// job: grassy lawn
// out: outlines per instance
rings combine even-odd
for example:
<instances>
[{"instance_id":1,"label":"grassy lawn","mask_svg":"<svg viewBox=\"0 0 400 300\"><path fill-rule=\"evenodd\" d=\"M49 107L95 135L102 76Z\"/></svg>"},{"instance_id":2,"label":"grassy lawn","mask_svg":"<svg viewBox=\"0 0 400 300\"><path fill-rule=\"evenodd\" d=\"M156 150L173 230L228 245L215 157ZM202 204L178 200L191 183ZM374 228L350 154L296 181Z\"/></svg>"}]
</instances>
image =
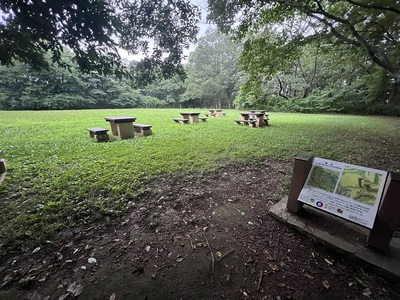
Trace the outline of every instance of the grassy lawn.
<instances>
[{"instance_id":1,"label":"grassy lawn","mask_svg":"<svg viewBox=\"0 0 400 300\"><path fill-rule=\"evenodd\" d=\"M211 173L224 165L239 163L257 164L260 160L270 158L280 161L292 161L296 155L307 153L320 157L381 169L400 170L400 119L378 117L305 114L270 113L270 126L265 128L252 128L234 124L233 120L240 117L238 110L224 110L228 116L221 118L208 118L207 122L184 126L173 122L171 118L180 117L178 109L128 109L123 110L105 110L14 112L0 111L0 147L7 162L8 173L0 187L0 244L15 243L29 236L40 241L59 228L90 222L100 217L113 217L125 212L130 202L146 191L146 182L162 174L177 176L185 174ZM104 116L136 116L136 123L153 124L153 135L148 137L137 137L127 140L113 140L108 143L94 143L85 128L92 127L109 128ZM208 110L195 110L205 114Z\"/></svg>"}]
</instances>

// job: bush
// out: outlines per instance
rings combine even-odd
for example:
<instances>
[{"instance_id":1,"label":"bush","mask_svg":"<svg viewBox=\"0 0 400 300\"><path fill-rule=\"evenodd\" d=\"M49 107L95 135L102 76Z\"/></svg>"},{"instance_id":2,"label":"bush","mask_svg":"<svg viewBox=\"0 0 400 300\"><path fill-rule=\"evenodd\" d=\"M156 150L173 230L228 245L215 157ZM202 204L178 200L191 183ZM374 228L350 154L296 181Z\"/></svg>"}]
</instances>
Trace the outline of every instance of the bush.
<instances>
[{"instance_id":1,"label":"bush","mask_svg":"<svg viewBox=\"0 0 400 300\"><path fill-rule=\"evenodd\" d=\"M260 108L270 111L305 113L337 113L363 115L375 115L400 116L400 105L396 104L379 102L375 102L366 101L363 94L353 90L344 90L339 92L335 91L325 91L322 93L315 93L306 98L297 98L285 99L277 96L265 98L256 105Z\"/></svg>"}]
</instances>

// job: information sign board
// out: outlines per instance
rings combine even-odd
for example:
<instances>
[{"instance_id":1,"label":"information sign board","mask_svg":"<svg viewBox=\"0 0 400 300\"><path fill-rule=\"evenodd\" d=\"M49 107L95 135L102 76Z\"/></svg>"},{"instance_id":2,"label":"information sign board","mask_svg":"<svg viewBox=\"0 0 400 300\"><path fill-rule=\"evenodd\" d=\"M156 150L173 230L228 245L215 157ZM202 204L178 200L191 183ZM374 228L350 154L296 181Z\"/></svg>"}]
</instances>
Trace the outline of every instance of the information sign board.
<instances>
[{"instance_id":1,"label":"information sign board","mask_svg":"<svg viewBox=\"0 0 400 300\"><path fill-rule=\"evenodd\" d=\"M320 158L315 158L313 164L306 181L302 189L298 200L304 203L371 229L373 227L375 218L379 207L388 173L385 171L368 168Z\"/></svg>"}]
</instances>

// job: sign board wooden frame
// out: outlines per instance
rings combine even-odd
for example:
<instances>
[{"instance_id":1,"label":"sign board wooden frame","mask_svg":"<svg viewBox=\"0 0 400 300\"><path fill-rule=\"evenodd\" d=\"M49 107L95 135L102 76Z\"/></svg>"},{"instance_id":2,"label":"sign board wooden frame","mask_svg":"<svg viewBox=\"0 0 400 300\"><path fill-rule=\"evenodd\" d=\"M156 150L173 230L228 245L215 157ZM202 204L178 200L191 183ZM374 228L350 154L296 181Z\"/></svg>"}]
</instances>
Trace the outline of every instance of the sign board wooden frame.
<instances>
[{"instance_id":1,"label":"sign board wooden frame","mask_svg":"<svg viewBox=\"0 0 400 300\"><path fill-rule=\"evenodd\" d=\"M387 251L390 245L391 239L396 229L400 224L400 201L399 197L400 193L400 173L395 173L391 172L386 180L386 183L381 182L382 186L380 189L379 193L383 194L382 199L379 203L376 204L376 211L373 216L374 221L368 220L371 226L366 226L366 224L359 224L366 227L367 227L371 230L367 239L367 245L371 248L383 252ZM292 213L297 214L301 209L304 203L305 202L299 201L300 195L310 175L310 170L312 170L315 157L309 156L296 157L293 169L292 180L287 203L287 210ZM384 170L377 173L385 176L386 172ZM314 199L316 204L318 199Z\"/></svg>"}]
</instances>

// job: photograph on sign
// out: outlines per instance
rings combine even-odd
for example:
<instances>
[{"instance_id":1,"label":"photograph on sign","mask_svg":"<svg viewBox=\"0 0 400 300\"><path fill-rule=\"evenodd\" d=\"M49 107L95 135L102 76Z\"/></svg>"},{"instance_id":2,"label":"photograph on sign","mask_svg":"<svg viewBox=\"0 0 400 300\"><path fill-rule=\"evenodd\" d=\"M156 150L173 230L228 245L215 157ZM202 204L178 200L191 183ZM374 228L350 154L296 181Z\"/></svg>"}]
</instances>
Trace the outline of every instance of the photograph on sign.
<instances>
[{"instance_id":1,"label":"photograph on sign","mask_svg":"<svg viewBox=\"0 0 400 300\"><path fill-rule=\"evenodd\" d=\"M387 172L385 171L368 168L320 158L315 158L305 184L301 192L298 200L322 210L366 227L372 228L379 206L387 176Z\"/></svg>"}]
</instances>

